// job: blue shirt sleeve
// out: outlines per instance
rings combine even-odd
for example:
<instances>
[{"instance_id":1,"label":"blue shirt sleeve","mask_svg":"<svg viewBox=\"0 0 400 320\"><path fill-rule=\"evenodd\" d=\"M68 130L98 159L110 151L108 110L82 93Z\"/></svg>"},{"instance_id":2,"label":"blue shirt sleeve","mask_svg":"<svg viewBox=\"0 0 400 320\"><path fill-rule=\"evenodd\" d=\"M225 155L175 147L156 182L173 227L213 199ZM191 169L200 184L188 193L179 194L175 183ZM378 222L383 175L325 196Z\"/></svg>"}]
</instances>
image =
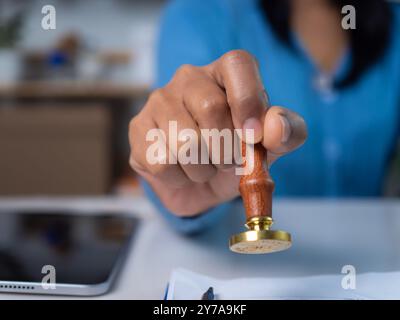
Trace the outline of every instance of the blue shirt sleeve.
<instances>
[{"instance_id":1,"label":"blue shirt sleeve","mask_svg":"<svg viewBox=\"0 0 400 320\"><path fill-rule=\"evenodd\" d=\"M146 195L162 216L176 231L186 234L190 235L198 233L213 225L217 222L227 213L232 209L234 205L234 201L227 202L206 211L197 216L193 217L179 217L170 212L162 203L158 197L154 192L151 187L146 181L142 180L141 184Z\"/></svg>"},{"instance_id":2,"label":"blue shirt sleeve","mask_svg":"<svg viewBox=\"0 0 400 320\"><path fill-rule=\"evenodd\" d=\"M220 25L227 25L222 23L221 19L223 15L223 8L218 5L218 2L206 0L202 1L194 0L175 0L168 3L162 16L157 51L157 59L156 80L153 88L165 86L170 80L178 68L184 64L190 64L199 66L208 64L222 55L225 49L222 44L224 43L219 36L226 37L227 33ZM142 180L141 183L146 194L149 199L155 206L159 212L169 223L173 228L180 232L187 234L192 234L197 233L211 226L223 216L232 206L232 202L225 203L210 209L195 217L185 218L177 217L165 207L147 182ZM217 36L215 30L220 30Z\"/></svg>"}]
</instances>

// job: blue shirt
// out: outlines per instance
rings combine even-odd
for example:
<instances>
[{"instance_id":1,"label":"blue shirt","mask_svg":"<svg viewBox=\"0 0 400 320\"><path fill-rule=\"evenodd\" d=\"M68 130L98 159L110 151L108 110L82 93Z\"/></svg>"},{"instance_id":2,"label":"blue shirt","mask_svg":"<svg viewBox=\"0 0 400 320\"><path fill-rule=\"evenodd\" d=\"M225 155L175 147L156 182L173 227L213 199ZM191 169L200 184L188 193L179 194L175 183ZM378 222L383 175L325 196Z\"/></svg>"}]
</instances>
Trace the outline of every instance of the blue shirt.
<instances>
[{"instance_id":1,"label":"blue shirt","mask_svg":"<svg viewBox=\"0 0 400 320\"><path fill-rule=\"evenodd\" d=\"M260 66L260 71L272 105L280 105L293 110L303 116L307 124L309 136L306 142L301 148L277 161L271 168L271 173L276 183L275 196L347 197L380 195L389 158L394 149L400 130L400 6L392 5L394 16L394 28L389 46L383 58L364 73L359 81L350 87L339 90L333 89L332 82L346 73L350 67L351 52L346 52L333 74L323 74L310 59L296 35L292 33L293 41L298 50L291 50L277 39L255 0L174 0L166 8L162 18L158 48L156 87L164 86L172 77L181 64L207 65L232 49L245 49L256 57ZM227 211L229 204L214 208L197 218L186 219L176 218L164 208L149 186L145 185L146 192L160 210L177 228L188 232L199 229Z\"/></svg>"}]
</instances>

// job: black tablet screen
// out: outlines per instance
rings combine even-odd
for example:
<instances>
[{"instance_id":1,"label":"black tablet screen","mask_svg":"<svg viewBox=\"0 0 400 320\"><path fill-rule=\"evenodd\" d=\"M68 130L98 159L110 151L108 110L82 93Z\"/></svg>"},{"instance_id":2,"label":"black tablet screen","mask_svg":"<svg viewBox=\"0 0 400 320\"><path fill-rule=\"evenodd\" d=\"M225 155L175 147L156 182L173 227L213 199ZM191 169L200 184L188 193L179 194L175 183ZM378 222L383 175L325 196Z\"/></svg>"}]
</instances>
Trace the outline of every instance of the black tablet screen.
<instances>
[{"instance_id":1,"label":"black tablet screen","mask_svg":"<svg viewBox=\"0 0 400 320\"><path fill-rule=\"evenodd\" d=\"M0 281L10 281L41 282L48 272L47 266L54 267L56 283L75 284L94 284L101 283L107 280L114 267L124 253L136 225L137 219L112 213L98 215L92 214L81 214L61 212L0 212Z\"/></svg>"}]
</instances>

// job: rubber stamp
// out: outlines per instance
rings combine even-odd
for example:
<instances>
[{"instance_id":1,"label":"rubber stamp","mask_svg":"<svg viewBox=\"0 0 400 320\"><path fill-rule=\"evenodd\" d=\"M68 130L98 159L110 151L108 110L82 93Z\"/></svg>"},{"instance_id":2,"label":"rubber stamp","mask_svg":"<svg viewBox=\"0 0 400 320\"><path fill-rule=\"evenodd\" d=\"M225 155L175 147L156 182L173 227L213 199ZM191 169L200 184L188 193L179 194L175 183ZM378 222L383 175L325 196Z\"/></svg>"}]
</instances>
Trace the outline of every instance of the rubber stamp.
<instances>
[{"instance_id":1,"label":"rubber stamp","mask_svg":"<svg viewBox=\"0 0 400 320\"><path fill-rule=\"evenodd\" d=\"M270 230L273 223L272 214L272 196L274 188L274 183L266 166L266 150L260 143L254 146L254 166L252 172L242 176L239 185L239 190L242 197L246 216L246 222L245 227L249 230L232 236L229 244L232 251L245 254L255 254L270 253L288 249L291 245L291 236L288 232L279 230ZM242 142L243 167L246 165L246 144Z\"/></svg>"}]
</instances>

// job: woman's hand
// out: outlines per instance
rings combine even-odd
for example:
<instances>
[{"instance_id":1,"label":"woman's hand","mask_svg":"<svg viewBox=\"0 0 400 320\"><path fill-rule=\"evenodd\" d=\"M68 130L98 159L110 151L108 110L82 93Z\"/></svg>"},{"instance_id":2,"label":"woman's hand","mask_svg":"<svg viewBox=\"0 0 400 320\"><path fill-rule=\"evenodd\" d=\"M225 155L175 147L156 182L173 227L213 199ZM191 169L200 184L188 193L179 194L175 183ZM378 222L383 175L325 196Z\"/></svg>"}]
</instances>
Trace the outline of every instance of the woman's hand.
<instances>
[{"instance_id":1,"label":"woman's hand","mask_svg":"<svg viewBox=\"0 0 400 320\"><path fill-rule=\"evenodd\" d=\"M131 120L129 135L131 147L130 164L135 171L147 180L167 209L179 216L194 216L209 208L234 198L239 195L238 186L240 176L235 175L235 164L229 164L227 158L233 155L223 153L224 143L217 149L211 142L208 149L210 164L186 164L179 161L178 151L183 142L178 142L177 147L169 144L169 121L177 121L177 130L193 129L201 140L200 129L230 129L254 129L255 143L261 142L268 151L268 160L269 165L279 157L295 149L305 142L307 135L305 122L299 115L287 109L275 106L269 108L268 101L259 73L257 63L250 54L242 50L236 50L227 53L209 65L202 67L187 65L182 66L166 86L153 92L141 112ZM147 133L153 128L160 128L165 134L165 141L169 160L175 156L177 163L167 164L150 164L146 157L146 151L152 142L146 140ZM196 146L202 146L199 140Z\"/></svg>"}]
</instances>

